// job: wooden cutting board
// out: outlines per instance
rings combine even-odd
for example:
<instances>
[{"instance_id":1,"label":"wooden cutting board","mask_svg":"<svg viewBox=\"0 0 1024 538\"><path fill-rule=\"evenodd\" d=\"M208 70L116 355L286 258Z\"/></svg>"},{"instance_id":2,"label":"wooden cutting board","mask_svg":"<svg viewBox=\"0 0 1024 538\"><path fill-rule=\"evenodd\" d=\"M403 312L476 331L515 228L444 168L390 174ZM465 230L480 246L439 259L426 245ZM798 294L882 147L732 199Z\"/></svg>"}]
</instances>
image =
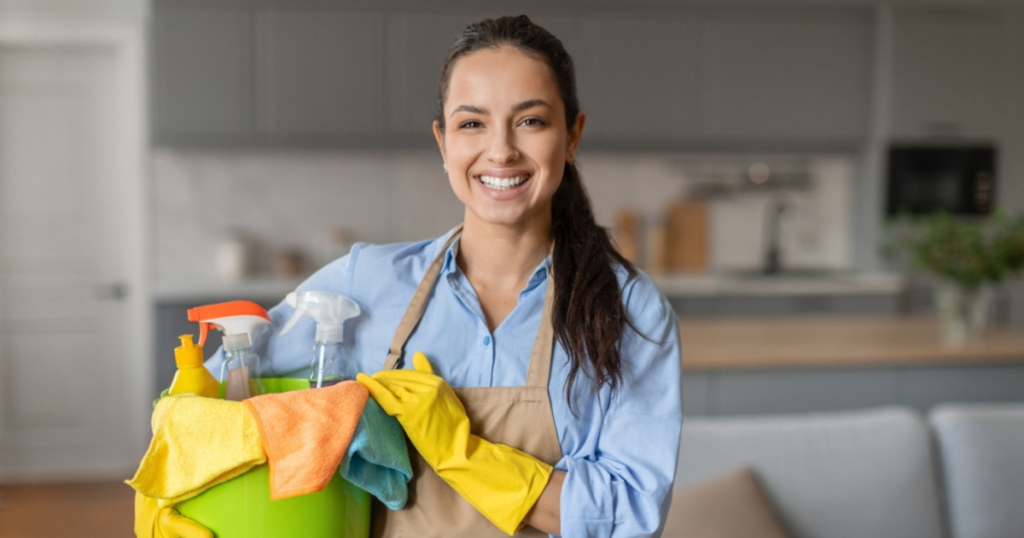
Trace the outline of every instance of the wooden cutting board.
<instances>
[{"instance_id":1,"label":"wooden cutting board","mask_svg":"<svg viewBox=\"0 0 1024 538\"><path fill-rule=\"evenodd\" d=\"M666 268L668 272L685 273L705 272L708 267L709 256L708 214L707 205L700 201L681 201L670 204L665 210L665 250Z\"/></svg>"}]
</instances>

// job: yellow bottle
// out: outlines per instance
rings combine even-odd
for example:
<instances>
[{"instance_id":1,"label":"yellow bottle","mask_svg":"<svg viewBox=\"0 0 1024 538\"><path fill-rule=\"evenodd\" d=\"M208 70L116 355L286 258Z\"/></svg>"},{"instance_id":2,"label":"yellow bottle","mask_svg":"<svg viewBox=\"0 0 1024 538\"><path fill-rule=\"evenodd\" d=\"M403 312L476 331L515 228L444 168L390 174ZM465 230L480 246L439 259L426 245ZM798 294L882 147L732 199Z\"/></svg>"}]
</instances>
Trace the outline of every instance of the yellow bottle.
<instances>
[{"instance_id":1,"label":"yellow bottle","mask_svg":"<svg viewBox=\"0 0 1024 538\"><path fill-rule=\"evenodd\" d=\"M191 335L180 335L181 346L175 348L175 360L178 368L169 390L169 395L186 394L194 394L200 396L215 398L219 397L219 384L203 365L203 354L202 347L193 343Z\"/></svg>"}]
</instances>

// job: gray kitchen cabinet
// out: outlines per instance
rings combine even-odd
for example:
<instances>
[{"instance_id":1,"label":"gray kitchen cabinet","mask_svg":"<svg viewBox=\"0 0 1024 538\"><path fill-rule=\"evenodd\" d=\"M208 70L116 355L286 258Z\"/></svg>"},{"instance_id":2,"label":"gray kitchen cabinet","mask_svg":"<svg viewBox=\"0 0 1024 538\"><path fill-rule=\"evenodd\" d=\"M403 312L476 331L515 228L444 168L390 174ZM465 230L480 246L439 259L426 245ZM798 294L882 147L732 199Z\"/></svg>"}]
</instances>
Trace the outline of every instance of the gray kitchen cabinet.
<instances>
[{"instance_id":1,"label":"gray kitchen cabinet","mask_svg":"<svg viewBox=\"0 0 1024 538\"><path fill-rule=\"evenodd\" d=\"M378 139L383 135L386 115L384 37L385 23L383 13L274 9L259 12L255 34L257 65L258 111L259 125L272 142L293 143L355 142L366 139Z\"/></svg>"},{"instance_id":2,"label":"gray kitchen cabinet","mask_svg":"<svg viewBox=\"0 0 1024 538\"><path fill-rule=\"evenodd\" d=\"M209 8L179 8L160 4L155 7L152 46L153 72L152 94L153 136L156 143L250 141L255 134L253 67L251 24L251 13L248 9L227 7Z\"/></svg>"},{"instance_id":3,"label":"gray kitchen cabinet","mask_svg":"<svg viewBox=\"0 0 1024 538\"><path fill-rule=\"evenodd\" d=\"M711 138L808 140L819 138L857 142L866 135L871 74L873 27L869 10L818 13L778 11L763 14L755 11L707 16L702 25L700 69L700 97L703 133Z\"/></svg>"},{"instance_id":4,"label":"gray kitchen cabinet","mask_svg":"<svg viewBox=\"0 0 1024 538\"><path fill-rule=\"evenodd\" d=\"M1009 56L1005 51L1012 50L1010 26L999 13L982 10L909 10L899 12L896 19L893 49L891 122L890 129L892 136L900 138L919 138L923 136L955 136L995 138L1004 132L1005 111L1013 108L1007 99L1007 88L1001 87Z\"/></svg>"},{"instance_id":5,"label":"gray kitchen cabinet","mask_svg":"<svg viewBox=\"0 0 1024 538\"><path fill-rule=\"evenodd\" d=\"M691 138L700 133L699 70L699 24L690 18L672 14L652 18L600 17L587 22L587 29L593 44L593 65L586 70L588 77L580 82L584 109L589 111L586 130L588 139L602 145L617 141L646 142L675 141Z\"/></svg>"},{"instance_id":6,"label":"gray kitchen cabinet","mask_svg":"<svg viewBox=\"0 0 1024 538\"><path fill-rule=\"evenodd\" d=\"M393 137L428 146L434 145L431 127L436 115L438 98L438 77L448 48L468 23L483 18L484 14L438 13L393 13L388 15L387 30L388 49L387 54L387 86L388 106L387 129Z\"/></svg>"}]
</instances>

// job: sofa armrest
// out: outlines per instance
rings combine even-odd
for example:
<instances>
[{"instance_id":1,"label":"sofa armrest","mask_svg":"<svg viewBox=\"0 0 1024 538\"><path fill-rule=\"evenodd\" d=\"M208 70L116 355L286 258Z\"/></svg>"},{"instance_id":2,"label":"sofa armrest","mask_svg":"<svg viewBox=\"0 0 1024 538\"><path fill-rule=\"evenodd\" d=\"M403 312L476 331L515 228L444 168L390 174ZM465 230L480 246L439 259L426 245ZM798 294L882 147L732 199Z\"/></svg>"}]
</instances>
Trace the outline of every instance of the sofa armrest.
<instances>
[{"instance_id":1,"label":"sofa armrest","mask_svg":"<svg viewBox=\"0 0 1024 538\"><path fill-rule=\"evenodd\" d=\"M1024 536L1024 404L997 404L959 405L949 404L935 408L928 417L936 433L946 486L946 496L953 538L999 538Z\"/></svg>"}]
</instances>

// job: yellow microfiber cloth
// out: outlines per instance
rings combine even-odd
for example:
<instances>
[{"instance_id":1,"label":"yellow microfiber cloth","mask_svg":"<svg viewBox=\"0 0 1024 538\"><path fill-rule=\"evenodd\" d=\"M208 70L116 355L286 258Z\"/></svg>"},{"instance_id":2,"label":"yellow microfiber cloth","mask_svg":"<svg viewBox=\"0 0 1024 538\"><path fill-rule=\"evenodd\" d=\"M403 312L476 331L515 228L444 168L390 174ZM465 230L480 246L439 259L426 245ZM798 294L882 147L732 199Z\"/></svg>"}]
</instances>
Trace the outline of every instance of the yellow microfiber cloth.
<instances>
[{"instance_id":1,"label":"yellow microfiber cloth","mask_svg":"<svg viewBox=\"0 0 1024 538\"><path fill-rule=\"evenodd\" d=\"M265 395L249 399L243 402L252 412L258 423L269 462L271 499L275 500L322 491L335 473L351 441L369 393L361 384L354 381L345 381L329 387Z\"/></svg>"},{"instance_id":2,"label":"yellow microfiber cloth","mask_svg":"<svg viewBox=\"0 0 1024 538\"><path fill-rule=\"evenodd\" d=\"M188 395L162 397L154 410L152 421L154 436L135 476L126 482L142 495L157 499L160 507L171 506L199 494L209 488L238 476L267 460L261 443L258 426L255 419L243 403Z\"/></svg>"}]
</instances>

